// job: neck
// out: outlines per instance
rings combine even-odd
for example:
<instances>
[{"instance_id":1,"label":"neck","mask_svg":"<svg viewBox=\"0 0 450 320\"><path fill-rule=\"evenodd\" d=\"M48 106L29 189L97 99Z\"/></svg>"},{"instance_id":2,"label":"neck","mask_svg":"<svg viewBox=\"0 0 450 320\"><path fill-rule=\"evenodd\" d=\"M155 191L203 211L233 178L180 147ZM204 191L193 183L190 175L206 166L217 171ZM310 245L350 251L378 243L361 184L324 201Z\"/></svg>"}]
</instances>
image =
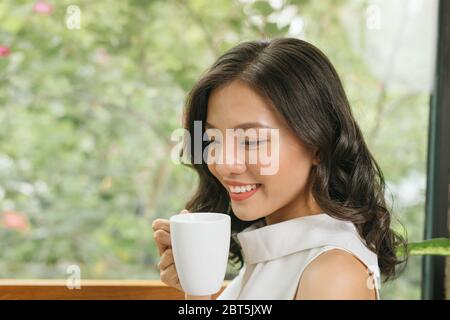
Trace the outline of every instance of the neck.
<instances>
[{"instance_id":1,"label":"neck","mask_svg":"<svg viewBox=\"0 0 450 320\"><path fill-rule=\"evenodd\" d=\"M300 196L294 201L265 217L266 223L268 225L277 223L300 217L318 214L323 213L323 211L312 196L310 192L308 196Z\"/></svg>"}]
</instances>

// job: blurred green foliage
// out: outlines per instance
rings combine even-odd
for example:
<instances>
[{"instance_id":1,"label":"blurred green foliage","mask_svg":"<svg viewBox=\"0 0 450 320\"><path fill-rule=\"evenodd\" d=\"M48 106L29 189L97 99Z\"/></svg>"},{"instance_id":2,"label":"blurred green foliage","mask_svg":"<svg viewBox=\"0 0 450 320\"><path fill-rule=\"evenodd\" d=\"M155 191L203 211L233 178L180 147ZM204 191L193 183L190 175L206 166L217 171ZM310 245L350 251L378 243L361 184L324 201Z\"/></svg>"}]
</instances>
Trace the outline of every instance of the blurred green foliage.
<instances>
[{"instance_id":1,"label":"blurred green foliage","mask_svg":"<svg viewBox=\"0 0 450 320\"><path fill-rule=\"evenodd\" d=\"M270 14L283 10L263 1L254 2L193 0L157 1L132 0L124 1L96 1L80 0L75 3L81 10L81 29L68 29L65 24L66 9L73 1L54 1L48 13L33 11L34 1L2 0L0 4L0 44L9 48L10 54L0 58L0 208L4 221L0 229L0 278L65 278L67 265L80 265L82 278L157 279L158 252L153 242L150 222L157 217L167 217L181 210L192 193L197 178L187 169L168 160L175 142L169 141L172 131L181 126L182 108L186 94L204 70L222 53L240 41L289 35L290 25L271 22ZM355 19L364 19L366 1L297 1L289 1L297 7L303 23L302 36L323 50L336 66L342 78L356 117L390 185L397 185L415 173L419 179L425 176L427 141L428 94L386 87L371 72L361 55L352 49L341 13L346 8L351 8ZM382 299L420 298L420 258L413 256L403 276L382 288ZM396 206L394 197L394 214L407 227L409 240L421 241L424 217L424 192L412 205ZM236 271L229 266L227 278L231 279ZM403 232L396 223L395 228Z\"/></svg>"},{"instance_id":2,"label":"blurred green foliage","mask_svg":"<svg viewBox=\"0 0 450 320\"><path fill-rule=\"evenodd\" d=\"M412 256L421 255L450 256L450 238L435 238L417 242L413 242L409 243L408 248L408 254ZM398 254L399 256L403 256L405 253L403 249L399 247Z\"/></svg>"}]
</instances>

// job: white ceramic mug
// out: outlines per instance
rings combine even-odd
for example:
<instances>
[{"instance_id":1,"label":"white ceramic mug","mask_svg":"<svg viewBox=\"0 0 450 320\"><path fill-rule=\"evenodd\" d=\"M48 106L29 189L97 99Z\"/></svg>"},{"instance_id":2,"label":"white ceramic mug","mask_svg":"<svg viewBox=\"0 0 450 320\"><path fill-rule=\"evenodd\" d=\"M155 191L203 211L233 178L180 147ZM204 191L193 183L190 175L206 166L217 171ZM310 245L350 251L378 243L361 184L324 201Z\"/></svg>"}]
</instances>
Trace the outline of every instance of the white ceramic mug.
<instances>
[{"instance_id":1,"label":"white ceramic mug","mask_svg":"<svg viewBox=\"0 0 450 320\"><path fill-rule=\"evenodd\" d=\"M181 286L185 293L198 296L203 295L211 295L216 293L221 289L225 276L228 259L230 244L231 222L230 216L222 213L202 212L196 213L178 214L170 217L170 233L175 264Z\"/></svg>"}]
</instances>

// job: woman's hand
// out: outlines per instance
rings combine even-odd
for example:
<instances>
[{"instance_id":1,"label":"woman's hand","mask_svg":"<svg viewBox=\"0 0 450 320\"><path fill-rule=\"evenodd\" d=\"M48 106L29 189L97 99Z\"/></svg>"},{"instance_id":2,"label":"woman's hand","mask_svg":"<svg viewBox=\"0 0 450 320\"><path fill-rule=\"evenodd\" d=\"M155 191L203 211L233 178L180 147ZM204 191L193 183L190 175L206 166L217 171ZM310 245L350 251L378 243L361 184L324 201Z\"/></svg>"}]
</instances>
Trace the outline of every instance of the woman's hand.
<instances>
[{"instance_id":1,"label":"woman's hand","mask_svg":"<svg viewBox=\"0 0 450 320\"><path fill-rule=\"evenodd\" d=\"M158 264L158 268L160 272L160 277L162 282L169 286L181 291L184 292L179 281L178 275L176 269L172 249L170 233L170 224L169 220L165 219L161 219L157 218L152 222L152 226L154 233L153 237L157 245L159 252L161 258ZM180 214L188 213L190 212L185 209L180 212Z\"/></svg>"},{"instance_id":2,"label":"woman's hand","mask_svg":"<svg viewBox=\"0 0 450 320\"><path fill-rule=\"evenodd\" d=\"M154 232L153 236L158 248L161 258L158 264L158 268L160 271L160 278L163 283L180 291L184 292L179 280L175 265L172 249L170 233L170 222L166 219L161 219L157 218L152 223L152 227ZM208 300L212 299L212 295L202 296L192 296L185 293L185 299L190 300ZM180 214L188 213L190 212L185 209L180 212Z\"/></svg>"}]
</instances>

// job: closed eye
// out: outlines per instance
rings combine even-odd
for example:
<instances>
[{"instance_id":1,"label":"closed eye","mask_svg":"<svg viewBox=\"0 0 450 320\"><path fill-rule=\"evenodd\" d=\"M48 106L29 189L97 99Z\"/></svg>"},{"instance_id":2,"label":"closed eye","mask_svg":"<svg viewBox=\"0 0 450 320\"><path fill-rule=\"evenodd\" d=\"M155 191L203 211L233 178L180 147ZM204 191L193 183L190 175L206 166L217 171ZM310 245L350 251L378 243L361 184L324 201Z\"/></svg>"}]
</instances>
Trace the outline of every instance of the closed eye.
<instances>
[{"instance_id":1,"label":"closed eye","mask_svg":"<svg viewBox=\"0 0 450 320\"><path fill-rule=\"evenodd\" d=\"M254 147L258 146L262 144L268 140L253 140L255 141L246 140L244 143L245 146Z\"/></svg>"},{"instance_id":2,"label":"closed eye","mask_svg":"<svg viewBox=\"0 0 450 320\"><path fill-rule=\"evenodd\" d=\"M243 142L242 145L244 145L248 147L256 147L261 145L268 141L266 140L257 140L253 141L247 140ZM221 141L217 141L214 139L210 140L205 141L205 145L207 146L211 144L221 143L219 142Z\"/></svg>"}]
</instances>

